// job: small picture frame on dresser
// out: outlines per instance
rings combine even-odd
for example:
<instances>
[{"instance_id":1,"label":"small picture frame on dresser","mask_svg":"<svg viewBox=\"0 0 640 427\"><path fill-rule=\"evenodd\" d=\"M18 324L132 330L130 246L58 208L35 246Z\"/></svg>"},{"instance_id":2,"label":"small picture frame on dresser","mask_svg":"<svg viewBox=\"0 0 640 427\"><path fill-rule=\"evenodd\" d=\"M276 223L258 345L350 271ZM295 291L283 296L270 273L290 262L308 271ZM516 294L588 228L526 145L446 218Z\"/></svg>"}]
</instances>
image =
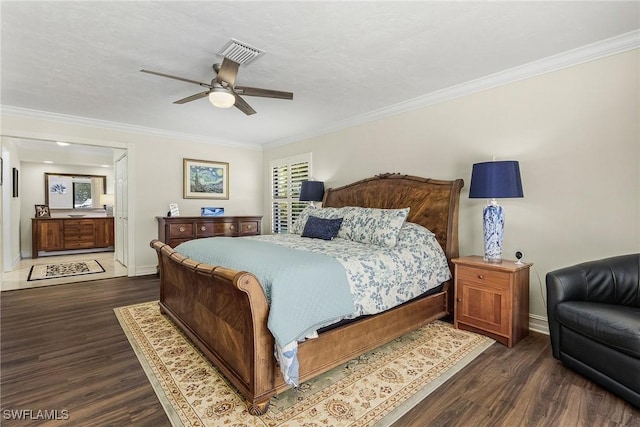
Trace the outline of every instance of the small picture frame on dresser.
<instances>
[{"instance_id":1,"label":"small picture frame on dresser","mask_svg":"<svg viewBox=\"0 0 640 427\"><path fill-rule=\"evenodd\" d=\"M48 205L37 205L36 203L35 208L35 217L38 218L50 218L50 210Z\"/></svg>"},{"instance_id":2,"label":"small picture frame on dresser","mask_svg":"<svg viewBox=\"0 0 640 427\"><path fill-rule=\"evenodd\" d=\"M201 216L224 216L224 208L222 207L202 207L201 210Z\"/></svg>"}]
</instances>

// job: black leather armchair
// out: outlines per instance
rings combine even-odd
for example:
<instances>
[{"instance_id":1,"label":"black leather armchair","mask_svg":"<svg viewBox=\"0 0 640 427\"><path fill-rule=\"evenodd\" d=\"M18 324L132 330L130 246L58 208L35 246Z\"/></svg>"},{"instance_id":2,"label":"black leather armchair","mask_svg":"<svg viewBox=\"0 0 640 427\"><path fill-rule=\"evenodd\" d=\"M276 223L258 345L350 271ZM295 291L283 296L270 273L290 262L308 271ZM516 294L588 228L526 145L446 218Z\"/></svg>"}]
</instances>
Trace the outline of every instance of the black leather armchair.
<instances>
[{"instance_id":1,"label":"black leather armchair","mask_svg":"<svg viewBox=\"0 0 640 427\"><path fill-rule=\"evenodd\" d=\"M588 262L550 272L546 276L548 319L553 356L573 369L636 406L640 408L640 254L631 254Z\"/></svg>"}]
</instances>

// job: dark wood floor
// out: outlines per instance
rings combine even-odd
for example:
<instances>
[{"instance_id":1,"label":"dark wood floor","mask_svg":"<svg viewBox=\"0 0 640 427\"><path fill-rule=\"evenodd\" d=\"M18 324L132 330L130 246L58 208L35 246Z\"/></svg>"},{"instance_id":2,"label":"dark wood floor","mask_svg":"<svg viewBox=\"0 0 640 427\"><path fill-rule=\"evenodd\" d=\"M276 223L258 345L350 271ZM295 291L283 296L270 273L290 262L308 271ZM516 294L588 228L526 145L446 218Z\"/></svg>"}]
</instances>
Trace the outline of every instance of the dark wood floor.
<instances>
[{"instance_id":1,"label":"dark wood floor","mask_svg":"<svg viewBox=\"0 0 640 427\"><path fill-rule=\"evenodd\" d=\"M3 426L48 425L111 426L170 426L169 422L115 317L113 307L159 299L158 280L154 276L111 279L0 293L1 312L0 422ZM551 357L548 336L533 333L512 349L495 344L396 423L395 426L640 426L640 411L564 367ZM31 410L34 418L40 411L57 410L60 417L69 416L67 421L10 420L10 410Z\"/></svg>"}]
</instances>

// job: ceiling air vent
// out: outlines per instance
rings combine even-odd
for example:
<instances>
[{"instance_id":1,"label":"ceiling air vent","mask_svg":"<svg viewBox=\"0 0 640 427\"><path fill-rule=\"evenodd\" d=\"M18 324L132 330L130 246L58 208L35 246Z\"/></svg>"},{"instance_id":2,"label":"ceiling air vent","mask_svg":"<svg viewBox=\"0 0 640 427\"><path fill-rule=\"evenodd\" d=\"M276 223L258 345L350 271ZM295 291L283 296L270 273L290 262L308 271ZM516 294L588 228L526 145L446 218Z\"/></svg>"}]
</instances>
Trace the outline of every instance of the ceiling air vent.
<instances>
[{"instance_id":1,"label":"ceiling air vent","mask_svg":"<svg viewBox=\"0 0 640 427\"><path fill-rule=\"evenodd\" d=\"M247 44L234 39L231 39L218 53L218 54L231 60L239 64L246 64L265 52Z\"/></svg>"}]
</instances>

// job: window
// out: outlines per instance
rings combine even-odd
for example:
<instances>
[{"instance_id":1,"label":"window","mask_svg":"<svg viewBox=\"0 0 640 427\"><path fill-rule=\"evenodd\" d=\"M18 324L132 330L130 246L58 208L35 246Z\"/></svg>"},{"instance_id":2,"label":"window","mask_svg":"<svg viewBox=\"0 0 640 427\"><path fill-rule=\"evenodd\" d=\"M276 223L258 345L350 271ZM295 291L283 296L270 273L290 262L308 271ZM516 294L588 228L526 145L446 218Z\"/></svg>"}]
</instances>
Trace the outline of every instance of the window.
<instances>
[{"instance_id":1,"label":"window","mask_svg":"<svg viewBox=\"0 0 640 427\"><path fill-rule=\"evenodd\" d=\"M310 179L311 173L311 154L309 153L303 155L282 159L272 161L270 165L271 170L272 208L272 233L287 233L293 223L308 203L299 201L300 188L303 181Z\"/></svg>"}]
</instances>

